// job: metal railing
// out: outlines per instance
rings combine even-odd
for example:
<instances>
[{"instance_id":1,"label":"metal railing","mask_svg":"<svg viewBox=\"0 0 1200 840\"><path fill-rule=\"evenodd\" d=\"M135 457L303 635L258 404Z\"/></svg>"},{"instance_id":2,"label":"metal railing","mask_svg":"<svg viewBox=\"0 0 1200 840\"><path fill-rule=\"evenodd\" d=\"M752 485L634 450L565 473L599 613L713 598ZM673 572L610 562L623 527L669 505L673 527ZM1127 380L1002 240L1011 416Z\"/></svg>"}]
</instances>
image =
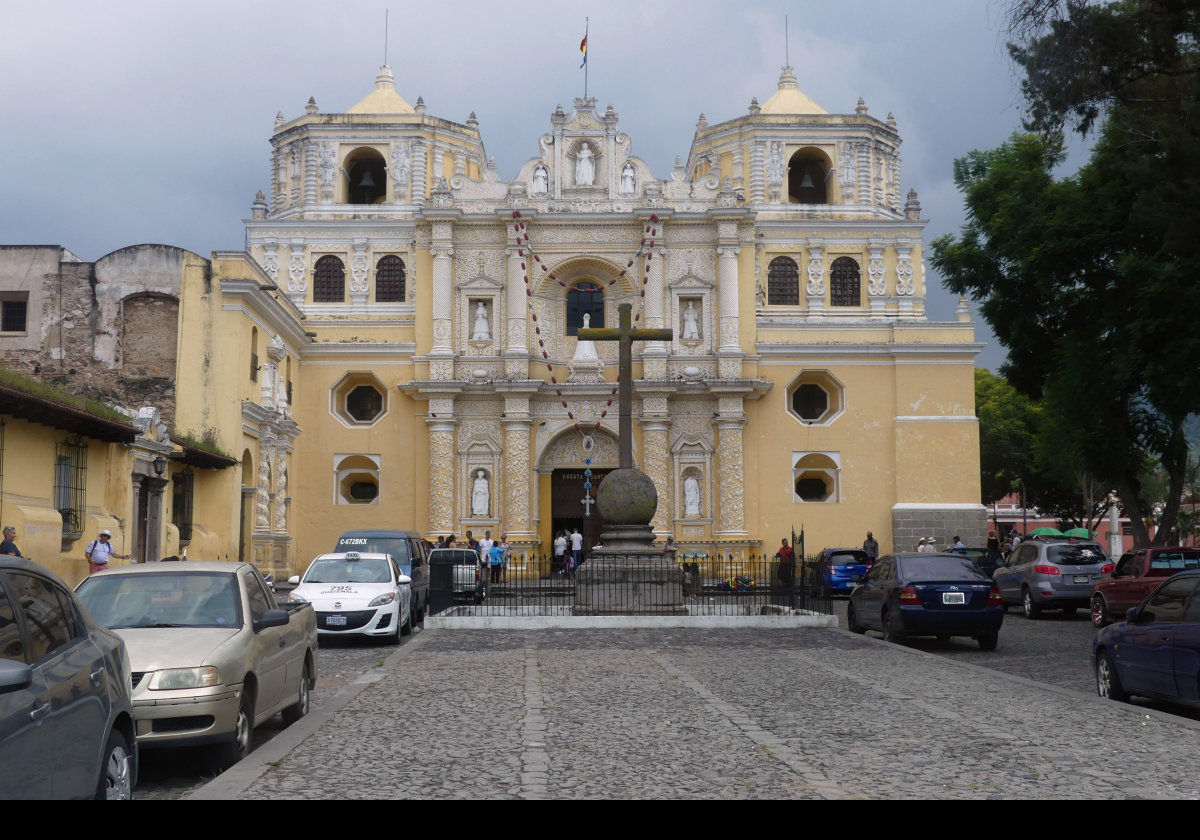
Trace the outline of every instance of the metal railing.
<instances>
[{"instance_id":1,"label":"metal railing","mask_svg":"<svg viewBox=\"0 0 1200 840\"><path fill-rule=\"evenodd\" d=\"M611 614L739 615L831 613L830 594L813 556L792 564L782 564L772 556L684 551L672 561L650 554L611 560L599 556L584 561L578 568L559 571L549 555L527 555L520 569L487 567L476 564L430 564L430 613L454 616L557 616Z\"/></svg>"}]
</instances>

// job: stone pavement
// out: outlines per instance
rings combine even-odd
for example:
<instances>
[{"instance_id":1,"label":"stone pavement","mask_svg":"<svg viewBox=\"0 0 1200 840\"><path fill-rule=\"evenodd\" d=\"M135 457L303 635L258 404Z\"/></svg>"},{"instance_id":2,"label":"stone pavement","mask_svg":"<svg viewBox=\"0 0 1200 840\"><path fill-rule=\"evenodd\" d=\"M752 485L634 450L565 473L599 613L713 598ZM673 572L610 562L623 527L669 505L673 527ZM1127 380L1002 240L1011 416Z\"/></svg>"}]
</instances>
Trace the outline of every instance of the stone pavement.
<instances>
[{"instance_id":1,"label":"stone pavement","mask_svg":"<svg viewBox=\"0 0 1200 840\"><path fill-rule=\"evenodd\" d=\"M201 798L633 798L656 797L757 798L1107 798L1200 796L1200 776L1194 773L1200 725L1163 713L1135 708L834 629L790 630L662 630L430 631L195 795Z\"/></svg>"}]
</instances>

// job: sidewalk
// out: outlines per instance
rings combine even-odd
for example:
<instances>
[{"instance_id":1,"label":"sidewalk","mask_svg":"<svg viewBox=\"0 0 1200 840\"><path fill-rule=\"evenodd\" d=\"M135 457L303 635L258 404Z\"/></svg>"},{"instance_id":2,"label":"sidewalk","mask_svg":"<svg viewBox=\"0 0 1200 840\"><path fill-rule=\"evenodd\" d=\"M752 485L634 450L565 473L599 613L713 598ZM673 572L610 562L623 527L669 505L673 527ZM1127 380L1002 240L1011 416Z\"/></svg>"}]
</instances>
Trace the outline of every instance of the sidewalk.
<instances>
[{"instance_id":1,"label":"sidewalk","mask_svg":"<svg viewBox=\"0 0 1200 840\"><path fill-rule=\"evenodd\" d=\"M192 798L629 798L662 797L751 798L1107 798L1200 796L1200 778L1191 772L1200 742L1200 723L1119 704L836 630L674 630L428 631L311 715L195 794Z\"/></svg>"}]
</instances>

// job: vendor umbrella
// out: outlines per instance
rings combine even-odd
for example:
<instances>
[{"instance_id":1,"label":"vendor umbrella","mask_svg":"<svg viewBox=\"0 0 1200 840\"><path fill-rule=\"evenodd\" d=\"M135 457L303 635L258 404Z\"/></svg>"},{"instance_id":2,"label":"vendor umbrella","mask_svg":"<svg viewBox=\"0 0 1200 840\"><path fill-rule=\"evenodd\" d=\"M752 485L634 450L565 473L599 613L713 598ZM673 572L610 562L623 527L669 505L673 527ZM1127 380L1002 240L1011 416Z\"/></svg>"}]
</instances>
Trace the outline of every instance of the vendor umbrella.
<instances>
[{"instance_id":1,"label":"vendor umbrella","mask_svg":"<svg viewBox=\"0 0 1200 840\"><path fill-rule=\"evenodd\" d=\"M1057 529L1052 527L1040 527L1030 532L1030 536L1039 537L1062 537L1066 536L1064 533Z\"/></svg>"},{"instance_id":2,"label":"vendor umbrella","mask_svg":"<svg viewBox=\"0 0 1200 840\"><path fill-rule=\"evenodd\" d=\"M1073 537L1081 539L1091 539L1096 536L1096 532L1090 530L1082 527L1078 527L1070 529L1065 532L1065 536L1069 537Z\"/></svg>"}]
</instances>

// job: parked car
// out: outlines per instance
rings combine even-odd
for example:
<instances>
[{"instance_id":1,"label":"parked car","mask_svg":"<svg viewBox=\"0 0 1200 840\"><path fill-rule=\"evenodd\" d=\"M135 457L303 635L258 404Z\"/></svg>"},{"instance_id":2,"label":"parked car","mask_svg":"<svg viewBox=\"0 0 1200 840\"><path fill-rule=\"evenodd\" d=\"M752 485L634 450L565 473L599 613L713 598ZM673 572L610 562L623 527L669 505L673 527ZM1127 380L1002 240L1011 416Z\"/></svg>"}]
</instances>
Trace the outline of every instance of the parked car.
<instances>
[{"instance_id":1,"label":"parked car","mask_svg":"<svg viewBox=\"0 0 1200 840\"><path fill-rule=\"evenodd\" d=\"M137 777L138 757L130 683L131 662L123 640L96 623L61 579L32 561L4 555L0 559L0 800L22 800L71 798L130 799Z\"/></svg>"},{"instance_id":2,"label":"parked car","mask_svg":"<svg viewBox=\"0 0 1200 840\"><path fill-rule=\"evenodd\" d=\"M1036 619L1044 609L1061 610L1065 616L1090 604L1092 589L1096 581L1113 570L1101 545L1093 541L1067 540L1028 540L1020 544L992 574L1005 604L1020 604L1027 619Z\"/></svg>"},{"instance_id":3,"label":"parked car","mask_svg":"<svg viewBox=\"0 0 1200 840\"><path fill-rule=\"evenodd\" d=\"M452 567L452 593L454 600L472 602L478 604L483 602L487 593L487 583L481 567L479 555L469 549L451 548L436 548L430 552L429 562L431 566L441 563L449 563Z\"/></svg>"},{"instance_id":4,"label":"parked car","mask_svg":"<svg viewBox=\"0 0 1200 840\"><path fill-rule=\"evenodd\" d=\"M1145 600L1147 596L1167 578L1180 571L1200 568L1200 549L1159 546L1139 549L1125 553L1111 570L1111 577L1103 577L1095 582L1091 599L1091 615L1093 624L1098 628L1105 626Z\"/></svg>"},{"instance_id":5,"label":"parked car","mask_svg":"<svg viewBox=\"0 0 1200 840\"><path fill-rule=\"evenodd\" d=\"M832 593L838 592L849 593L864 577L871 565L869 558L864 550L856 548L824 548L818 555L814 570L815 576L812 580L813 588Z\"/></svg>"},{"instance_id":6,"label":"parked car","mask_svg":"<svg viewBox=\"0 0 1200 840\"><path fill-rule=\"evenodd\" d=\"M303 577L294 576L288 581L296 587L291 593L292 599L311 603L316 612L317 632L322 637L361 636L384 639L397 644L401 636L412 633L413 613L413 598L410 578L402 573L393 555L378 553L342 552L321 555L312 562Z\"/></svg>"},{"instance_id":7,"label":"parked car","mask_svg":"<svg viewBox=\"0 0 1200 840\"><path fill-rule=\"evenodd\" d=\"M934 553L885 555L875 563L851 593L847 611L848 626L852 632L863 633L867 629L881 630L888 641L897 642L905 636L935 636L943 642L953 636L971 636L985 650L995 650L1003 617L999 590L974 562L958 554Z\"/></svg>"},{"instance_id":8,"label":"parked car","mask_svg":"<svg viewBox=\"0 0 1200 840\"><path fill-rule=\"evenodd\" d=\"M946 553L960 554L969 558L975 562L987 576L991 577L995 571L1003 562L1000 552L996 549L985 547L965 547L952 547L947 549Z\"/></svg>"},{"instance_id":9,"label":"parked car","mask_svg":"<svg viewBox=\"0 0 1200 840\"><path fill-rule=\"evenodd\" d=\"M385 553L391 555L398 565L402 574L410 578L413 619L415 624L422 624L427 611L429 595L429 581L427 563L429 549L417 531L375 529L377 530L357 530L344 533L337 542L333 552Z\"/></svg>"},{"instance_id":10,"label":"parked car","mask_svg":"<svg viewBox=\"0 0 1200 840\"><path fill-rule=\"evenodd\" d=\"M1097 633L1093 645L1093 663L1098 694L1108 699L1125 700L1132 694L1200 707L1200 594L1196 591L1200 582L1200 571L1189 571L1169 577L1140 605L1128 611L1125 619L1102 629Z\"/></svg>"},{"instance_id":11,"label":"parked car","mask_svg":"<svg viewBox=\"0 0 1200 840\"><path fill-rule=\"evenodd\" d=\"M317 640L315 615L310 605L298 602L279 604L255 567L242 562L141 563L92 575L76 588L79 598L100 623L115 631L126 643L131 661L136 738L143 749L213 744L223 765L241 760L251 749L253 728L281 711L287 724L297 720L309 712L310 694L317 676Z\"/></svg>"}]
</instances>

